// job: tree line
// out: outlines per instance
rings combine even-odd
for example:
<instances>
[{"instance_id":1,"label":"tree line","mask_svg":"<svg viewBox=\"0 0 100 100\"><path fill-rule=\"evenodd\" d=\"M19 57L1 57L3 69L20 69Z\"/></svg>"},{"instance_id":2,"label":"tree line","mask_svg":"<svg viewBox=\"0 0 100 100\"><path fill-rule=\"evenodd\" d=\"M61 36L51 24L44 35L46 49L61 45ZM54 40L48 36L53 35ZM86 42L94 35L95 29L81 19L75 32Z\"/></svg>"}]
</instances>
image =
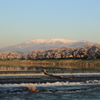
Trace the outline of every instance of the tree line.
<instances>
[{"instance_id":1,"label":"tree line","mask_svg":"<svg viewBox=\"0 0 100 100\"><path fill-rule=\"evenodd\" d=\"M100 44L96 44L94 45L86 45L82 47L73 48L71 47L67 47L55 48L44 50L34 50L30 52L22 54L18 54L17 52L4 52L0 53L0 59L3 60L18 59L23 59L27 60L31 59L29 60L42 59L60 59L75 58L80 58L93 59L100 58Z\"/></svg>"}]
</instances>

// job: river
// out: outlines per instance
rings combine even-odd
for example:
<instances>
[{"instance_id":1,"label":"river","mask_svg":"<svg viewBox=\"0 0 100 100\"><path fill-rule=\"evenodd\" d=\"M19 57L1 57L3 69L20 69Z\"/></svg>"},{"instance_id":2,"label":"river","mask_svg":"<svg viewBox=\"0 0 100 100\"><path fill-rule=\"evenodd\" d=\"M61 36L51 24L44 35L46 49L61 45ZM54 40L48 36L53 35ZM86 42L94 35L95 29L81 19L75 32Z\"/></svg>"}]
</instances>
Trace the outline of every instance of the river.
<instances>
[{"instance_id":1,"label":"river","mask_svg":"<svg viewBox=\"0 0 100 100\"><path fill-rule=\"evenodd\" d=\"M0 100L100 100L100 83L94 84L85 84L78 82L70 82L72 83L64 82L63 82L47 83L49 82L45 83L41 83L43 84L35 83L36 84L30 83L28 83L24 84L26 83L16 84L0 84ZM28 86L35 87L39 91L35 92L31 92L26 88L28 87L30 87Z\"/></svg>"},{"instance_id":2,"label":"river","mask_svg":"<svg viewBox=\"0 0 100 100\"><path fill-rule=\"evenodd\" d=\"M60 76L58 75L63 75L66 79L66 77L70 77L73 79L71 80L61 79L54 77L46 75L43 74L41 70L44 68L40 68L36 69L37 68L31 67L34 69L32 71L28 70L30 71L23 70L19 71L19 70L17 67L18 71L13 70L13 69L9 71L10 70L6 71L6 70L0 72L0 100L100 100L100 74L98 70L96 71L92 70L86 71L83 70L79 71L73 70L75 71L68 71L64 69L63 71L61 68L59 72L59 69L53 70L50 69L49 71L47 68L47 71L56 72L54 73L62 72L56 75ZM35 91L30 91L29 89L30 87L34 89L35 87ZM38 70L39 74L38 72L39 75L36 74L38 73L34 72L36 71ZM8 67L0 67L3 68L10 68ZM70 74L67 73L71 72ZM92 73L87 73L90 72ZM65 71L66 73L64 73ZM73 72L75 73L72 73ZM81 72L83 73L80 73Z\"/></svg>"}]
</instances>

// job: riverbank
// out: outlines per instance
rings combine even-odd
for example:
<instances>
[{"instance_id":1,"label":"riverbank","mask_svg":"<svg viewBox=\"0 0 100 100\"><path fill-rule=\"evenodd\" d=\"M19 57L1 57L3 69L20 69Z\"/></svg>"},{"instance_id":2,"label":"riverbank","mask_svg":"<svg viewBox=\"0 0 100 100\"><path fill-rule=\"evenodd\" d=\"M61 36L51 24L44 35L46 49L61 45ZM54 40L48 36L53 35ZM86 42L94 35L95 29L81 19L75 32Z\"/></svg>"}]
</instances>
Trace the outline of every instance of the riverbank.
<instances>
[{"instance_id":1,"label":"riverbank","mask_svg":"<svg viewBox=\"0 0 100 100\"><path fill-rule=\"evenodd\" d=\"M36 67L51 68L66 68L71 70L74 69L81 69L79 70L84 69L100 69L100 59L89 60L83 59L61 59L53 60L55 59L41 60L20 60L14 59L16 60L0 60L0 65L9 66L18 67L19 66L28 68L29 67Z\"/></svg>"}]
</instances>

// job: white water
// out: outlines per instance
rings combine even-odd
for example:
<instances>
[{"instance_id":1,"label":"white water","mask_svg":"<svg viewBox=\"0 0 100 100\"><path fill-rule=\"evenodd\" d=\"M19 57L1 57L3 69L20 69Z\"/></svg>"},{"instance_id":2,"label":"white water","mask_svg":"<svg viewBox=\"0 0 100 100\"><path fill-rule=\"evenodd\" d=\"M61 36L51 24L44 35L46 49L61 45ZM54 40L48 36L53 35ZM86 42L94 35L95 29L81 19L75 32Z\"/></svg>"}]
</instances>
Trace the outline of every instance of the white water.
<instances>
[{"instance_id":1,"label":"white water","mask_svg":"<svg viewBox=\"0 0 100 100\"><path fill-rule=\"evenodd\" d=\"M85 84L83 85L87 84L85 85L90 84L100 84L100 80L88 80L90 81L82 82L67 82L69 81L64 82L60 82L48 83L50 82L44 83L28 83L14 84L0 84L0 87L13 87L26 86L57 86L68 85L66 86L71 85L80 85Z\"/></svg>"}]
</instances>

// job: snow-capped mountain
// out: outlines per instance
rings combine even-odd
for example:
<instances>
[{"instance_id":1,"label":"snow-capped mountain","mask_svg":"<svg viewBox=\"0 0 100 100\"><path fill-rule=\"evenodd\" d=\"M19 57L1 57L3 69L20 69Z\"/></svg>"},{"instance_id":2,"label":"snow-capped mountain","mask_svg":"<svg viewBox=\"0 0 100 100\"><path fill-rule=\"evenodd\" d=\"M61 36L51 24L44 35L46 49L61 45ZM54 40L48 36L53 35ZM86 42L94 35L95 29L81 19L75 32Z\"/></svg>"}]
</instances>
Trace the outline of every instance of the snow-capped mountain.
<instances>
[{"instance_id":1,"label":"snow-capped mountain","mask_svg":"<svg viewBox=\"0 0 100 100\"><path fill-rule=\"evenodd\" d=\"M61 42L65 43L78 42L76 41L63 39L38 39L34 40L31 40L23 42L29 44L34 42L35 43L50 43Z\"/></svg>"},{"instance_id":2,"label":"snow-capped mountain","mask_svg":"<svg viewBox=\"0 0 100 100\"><path fill-rule=\"evenodd\" d=\"M48 45L52 47L54 44L56 48L57 46L55 45L60 45L58 46L62 45L66 45L64 46L68 45L67 46L72 44L78 41L69 40L63 39L35 39L37 40L32 40L26 41L20 44L16 45L16 48L26 48L27 47L40 46L36 48L40 49L44 49L39 47L43 46L41 47L46 46L47 48ZM54 48L54 47L53 46L53 48Z\"/></svg>"},{"instance_id":3,"label":"snow-capped mountain","mask_svg":"<svg viewBox=\"0 0 100 100\"><path fill-rule=\"evenodd\" d=\"M0 52L10 52L15 51L26 52L31 51L37 49L42 49L43 50L53 48L66 47L66 46L71 47L79 47L83 46L87 44L94 44L92 42L84 41L85 40L79 41L70 40L62 39L38 39L34 40L29 40L24 42L17 45L7 47L0 49Z\"/></svg>"}]
</instances>

